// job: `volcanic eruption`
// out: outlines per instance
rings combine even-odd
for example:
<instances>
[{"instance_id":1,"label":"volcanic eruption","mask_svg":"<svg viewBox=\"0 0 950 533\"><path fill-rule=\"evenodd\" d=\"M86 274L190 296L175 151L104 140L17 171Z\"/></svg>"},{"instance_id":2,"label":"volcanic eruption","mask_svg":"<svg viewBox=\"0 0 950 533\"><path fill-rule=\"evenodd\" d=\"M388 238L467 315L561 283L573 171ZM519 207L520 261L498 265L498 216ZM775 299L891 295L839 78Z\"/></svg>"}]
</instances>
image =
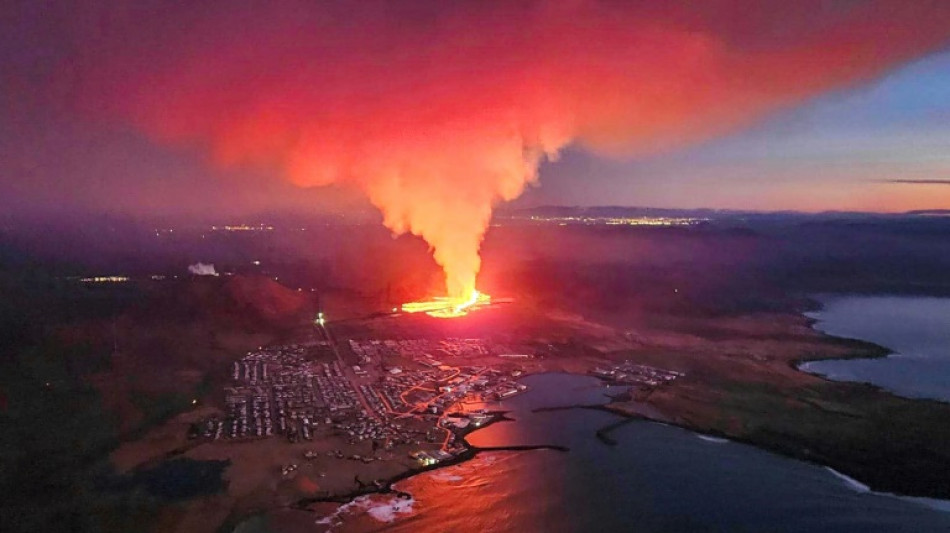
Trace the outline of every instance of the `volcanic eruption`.
<instances>
[{"instance_id":1,"label":"volcanic eruption","mask_svg":"<svg viewBox=\"0 0 950 533\"><path fill-rule=\"evenodd\" d=\"M476 290L473 290L471 295L468 299L461 301L452 297L436 297L430 300L417 302L412 302L406 303L401 306L401 311L411 313L424 312L434 317L441 318L454 318L466 315L469 311L491 304L491 297Z\"/></svg>"},{"instance_id":2,"label":"volcanic eruption","mask_svg":"<svg viewBox=\"0 0 950 533\"><path fill-rule=\"evenodd\" d=\"M114 9L102 15L110 23L95 25L96 37L69 66L83 80L82 101L85 108L133 123L162 141L206 147L217 165L266 168L305 188L337 183L357 188L383 213L383 223L395 234L411 233L424 239L444 272L446 298L405 308L454 317L489 297L476 292L480 247L497 203L514 199L538 179L539 164L572 143L602 153L632 157L675 147L740 127L766 114L827 91L878 76L892 66L937 49L950 37L950 7L937 2L803 0L763 9L759 1L713 0L692 3L583 1L525 2L294 2L239 9L228 4Z\"/></svg>"}]
</instances>

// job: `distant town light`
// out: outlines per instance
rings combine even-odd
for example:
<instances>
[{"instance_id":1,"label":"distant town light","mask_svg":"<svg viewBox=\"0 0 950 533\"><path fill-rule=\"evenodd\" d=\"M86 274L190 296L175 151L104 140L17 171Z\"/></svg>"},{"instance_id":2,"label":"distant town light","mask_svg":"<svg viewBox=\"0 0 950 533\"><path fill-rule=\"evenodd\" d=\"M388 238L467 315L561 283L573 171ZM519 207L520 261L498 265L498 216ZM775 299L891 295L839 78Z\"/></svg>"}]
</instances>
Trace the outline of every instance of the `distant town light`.
<instances>
[{"instance_id":1,"label":"distant town light","mask_svg":"<svg viewBox=\"0 0 950 533\"><path fill-rule=\"evenodd\" d=\"M695 217L667 217L637 216L633 217L587 216L580 215L570 216L539 216L535 215L527 218L532 221L540 223L556 223L560 226L575 225L616 225L639 226L691 226L706 222L710 219Z\"/></svg>"},{"instance_id":2,"label":"distant town light","mask_svg":"<svg viewBox=\"0 0 950 533\"><path fill-rule=\"evenodd\" d=\"M240 224L238 225L212 226L211 227L213 231L227 231L231 232L240 231L271 231L274 229L272 225L258 224L256 225Z\"/></svg>"},{"instance_id":3,"label":"distant town light","mask_svg":"<svg viewBox=\"0 0 950 533\"><path fill-rule=\"evenodd\" d=\"M87 283L123 283L129 281L129 277L123 276L99 276L93 277L81 278L80 282Z\"/></svg>"}]
</instances>

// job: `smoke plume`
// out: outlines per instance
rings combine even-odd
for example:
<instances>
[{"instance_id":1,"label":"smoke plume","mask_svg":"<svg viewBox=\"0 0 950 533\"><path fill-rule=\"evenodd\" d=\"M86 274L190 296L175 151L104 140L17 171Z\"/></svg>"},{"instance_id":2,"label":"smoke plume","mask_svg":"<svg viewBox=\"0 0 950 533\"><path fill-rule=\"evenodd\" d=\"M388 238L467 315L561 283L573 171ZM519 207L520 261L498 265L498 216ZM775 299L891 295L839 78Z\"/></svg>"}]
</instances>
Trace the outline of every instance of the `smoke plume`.
<instances>
[{"instance_id":1,"label":"smoke plume","mask_svg":"<svg viewBox=\"0 0 950 533\"><path fill-rule=\"evenodd\" d=\"M217 273L213 264L206 264L200 262L188 266L188 270L190 274L201 276L216 276L220 275Z\"/></svg>"},{"instance_id":2,"label":"smoke plume","mask_svg":"<svg viewBox=\"0 0 950 533\"><path fill-rule=\"evenodd\" d=\"M120 8L98 15L95 39L75 62L84 86L83 106L131 122L164 141L207 148L216 164L267 167L302 187L341 183L360 189L383 214L385 224L396 234L408 232L424 238L445 274L448 295L464 298L472 292L480 265L479 249L495 204L515 198L538 179L539 164L573 143L601 153L634 156L675 147L734 129L768 113L829 90L864 81L944 45L950 35L950 4L938 1L820 1L774 2L718 0L691 2L578 1L420 2L305 2L245 7Z\"/></svg>"}]
</instances>

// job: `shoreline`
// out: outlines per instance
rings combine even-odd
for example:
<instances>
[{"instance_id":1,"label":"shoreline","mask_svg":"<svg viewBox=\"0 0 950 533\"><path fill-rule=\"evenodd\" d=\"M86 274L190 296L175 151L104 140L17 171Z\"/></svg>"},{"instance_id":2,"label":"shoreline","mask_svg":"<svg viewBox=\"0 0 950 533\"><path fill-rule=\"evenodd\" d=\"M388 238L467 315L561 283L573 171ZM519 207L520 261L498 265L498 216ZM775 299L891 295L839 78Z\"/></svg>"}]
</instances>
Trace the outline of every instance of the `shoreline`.
<instances>
[{"instance_id":1,"label":"shoreline","mask_svg":"<svg viewBox=\"0 0 950 533\"><path fill-rule=\"evenodd\" d=\"M805 317L810 328L816 332L826 337L849 344L855 344L873 351L866 355L854 352L840 356L826 358L820 357L807 357L796 359L789 362L793 369L832 383L854 383L861 384L898 397L910 400L934 401L950 405L950 401L926 396L910 396L867 381L840 379L834 379L824 374L811 371L803 367L809 363L818 362L850 361L861 359L887 359L901 354L893 349L867 340L831 334L816 327L820 320L805 314L819 312L825 308L822 303L818 309L802 311L801 314Z\"/></svg>"},{"instance_id":2,"label":"shoreline","mask_svg":"<svg viewBox=\"0 0 950 533\"><path fill-rule=\"evenodd\" d=\"M924 491L919 494L912 494L895 490L889 490L883 486L871 485L872 480L861 481L860 477L853 477L841 471L849 469L849 465L822 461L808 456L808 448L800 449L769 445L750 438L731 434L711 428L700 429L690 425L669 420L662 420L650 418L642 415L627 413L618 408L605 405L601 410L624 418L623 422L627 423L637 421L641 421L677 427L697 435L750 446L791 459L830 469L867 487L870 492L904 498L919 498L930 499L950 503L950 495L944 496L926 491L927 486L923 485ZM611 431L623 425L615 423L600 429L597 433L604 431ZM593 407L580 405L582 406L566 406L562 409L578 408L589 409Z\"/></svg>"},{"instance_id":3,"label":"shoreline","mask_svg":"<svg viewBox=\"0 0 950 533\"><path fill-rule=\"evenodd\" d=\"M628 412L622 406L623 401L612 397L606 404L565 406L560 408L578 408L602 410L622 417L628 421L642 420L674 426L697 434L753 446L766 451L833 470L865 486L873 493L903 498L931 500L950 503L950 487L938 486L923 479L909 483L886 479L869 479L854 471L868 466L859 462L836 461L829 455L820 456L810 449L807 442L790 438L769 441L720 430L707 424L703 427L670 417L656 418L645 414ZM946 409L950 403L933 398L904 396L872 383L858 381L836 380L799 368L806 363L816 361L871 359L886 358L895 353L889 348L866 340L834 336L814 327L819 320L808 316L804 313L822 309L824 304L814 299L816 306L808 309L800 309L791 313L804 318L808 328L826 341L850 349L845 353L823 358L819 352L785 361L796 372L817 379L835 388L860 387L873 394L905 402L909 405ZM854 414L831 409L818 400L801 400L814 409L830 414L860 419L866 416L861 412ZM609 443L601 437L600 432L608 432L622 424L611 424L597 431L602 441ZM871 462L883 464L892 462L895 457L887 456ZM610 380L599 378L604 384L609 384ZM835 448L834 441L825 441Z\"/></svg>"},{"instance_id":4,"label":"shoreline","mask_svg":"<svg viewBox=\"0 0 950 533\"><path fill-rule=\"evenodd\" d=\"M287 505L265 509L258 509L243 513L238 516L229 516L217 531L222 532L231 532L239 524L250 517L272 509L291 509L316 514L316 512L308 508L312 505L322 503L347 504L363 496L375 494L393 494L401 498L410 498L410 494L396 489L394 485L412 477L463 463L475 458L479 454L485 452L514 452L548 450L566 453L570 451L566 446L547 444L482 447L471 445L467 440L467 436L475 431L484 429L496 423L511 422L515 421L506 416L507 411L492 412L492 420L478 428L468 428L455 434L466 444L466 449L450 459L431 465L408 469L396 475L366 483L359 481L360 487L355 490L343 493L301 498Z\"/></svg>"},{"instance_id":5,"label":"shoreline","mask_svg":"<svg viewBox=\"0 0 950 533\"><path fill-rule=\"evenodd\" d=\"M535 412L554 411L568 409L586 409L607 412L623 418L596 430L594 435L606 445L616 445L617 441L609 435L611 431L628 423L638 420L678 427L701 436L752 446L785 457L829 469L862 485L871 493L912 500L927 500L947 505L940 510L950 509L950 488L936 486L923 479L913 483L902 483L891 480L869 479L854 471L867 464L838 461L827 455L821 456L809 449L806 443L789 437L784 441L766 441L725 431L712 427L678 420L661 412L659 417L623 409L624 398L605 395L609 400L603 404L581 404L539 408ZM824 302L810 298L811 304L787 313L803 319L808 328L826 342L846 348L846 352L827 357L818 352L786 360L786 364L794 371L837 388L853 386L861 387L872 394L893 398L917 406L947 408L950 402L933 398L905 396L875 384L861 381L837 380L799 368L804 364L817 361L842 361L864 359L883 359L895 354L894 350L867 340L832 335L814 327L820 320L805 314L824 310ZM829 414L863 419L863 413L854 414L831 409L822 403L820 398L816 401L802 400L811 407ZM614 384L610 379L594 376L605 385ZM891 463L893 456L879 459L878 464ZM912 492L905 488L912 487Z\"/></svg>"},{"instance_id":6,"label":"shoreline","mask_svg":"<svg viewBox=\"0 0 950 533\"><path fill-rule=\"evenodd\" d=\"M823 468L841 480L852 489L858 492L902 499L926 506L939 511L950 512L950 498L943 498L928 496L919 496L889 491L877 490L859 480L848 475L827 464L759 444L751 440L733 436L713 430L701 432L687 425L665 420L654 419L643 415L625 412L612 407L608 404L581 404L538 408L531 412L550 412L575 409L595 410L608 413L622 418L594 431L596 438L606 445L615 446L620 444L608 434L614 430L634 422L643 422L679 428L692 433L702 440L718 444L735 443L749 446L784 457Z\"/></svg>"}]
</instances>

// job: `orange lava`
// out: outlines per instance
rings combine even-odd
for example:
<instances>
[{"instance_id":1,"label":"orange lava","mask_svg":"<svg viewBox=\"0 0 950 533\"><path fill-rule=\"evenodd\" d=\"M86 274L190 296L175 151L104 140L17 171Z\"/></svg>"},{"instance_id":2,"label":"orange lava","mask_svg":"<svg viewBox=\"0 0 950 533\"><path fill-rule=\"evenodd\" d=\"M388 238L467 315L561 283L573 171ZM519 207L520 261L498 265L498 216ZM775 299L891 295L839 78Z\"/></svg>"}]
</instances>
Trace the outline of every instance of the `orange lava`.
<instances>
[{"instance_id":1,"label":"orange lava","mask_svg":"<svg viewBox=\"0 0 950 533\"><path fill-rule=\"evenodd\" d=\"M412 313L424 312L430 316L441 318L455 318L467 315L471 311L491 304L491 297L474 289L468 298L462 299L447 297L436 297L430 300L406 303L402 305L401 309L403 312Z\"/></svg>"}]
</instances>

